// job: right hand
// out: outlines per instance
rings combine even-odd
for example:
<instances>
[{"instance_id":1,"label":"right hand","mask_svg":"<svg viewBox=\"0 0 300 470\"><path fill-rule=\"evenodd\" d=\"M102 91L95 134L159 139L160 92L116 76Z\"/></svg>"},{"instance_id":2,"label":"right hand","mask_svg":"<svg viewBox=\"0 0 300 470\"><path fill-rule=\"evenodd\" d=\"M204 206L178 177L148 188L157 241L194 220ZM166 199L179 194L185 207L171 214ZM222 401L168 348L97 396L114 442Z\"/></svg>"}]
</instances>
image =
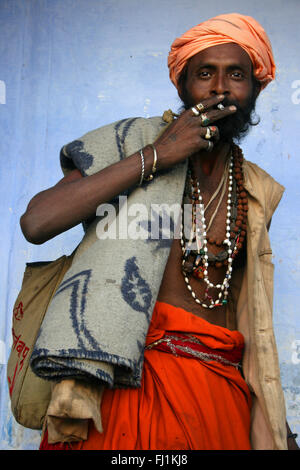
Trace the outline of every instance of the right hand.
<instances>
[{"instance_id":1,"label":"right hand","mask_svg":"<svg viewBox=\"0 0 300 470\"><path fill-rule=\"evenodd\" d=\"M205 108L197 117L191 109L184 111L167 129L154 143L158 154L157 169L164 169L181 162L197 152L208 150L208 140L204 138L207 131L207 127L214 125L214 122L236 112L236 107L228 106L221 110L212 108L224 100L224 95L219 95L201 101ZM201 122L201 114L205 113L209 119L209 124L205 127ZM218 128L214 126L215 130L213 140L215 143L219 138L219 133Z\"/></svg>"}]
</instances>

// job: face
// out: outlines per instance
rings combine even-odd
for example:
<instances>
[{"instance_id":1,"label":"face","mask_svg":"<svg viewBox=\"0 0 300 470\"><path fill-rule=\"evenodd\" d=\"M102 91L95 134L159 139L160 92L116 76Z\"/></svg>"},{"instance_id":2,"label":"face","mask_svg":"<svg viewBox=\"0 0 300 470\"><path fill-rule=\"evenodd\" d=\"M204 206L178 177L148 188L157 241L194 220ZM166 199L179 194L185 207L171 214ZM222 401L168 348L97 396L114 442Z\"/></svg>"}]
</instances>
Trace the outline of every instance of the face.
<instances>
[{"instance_id":1,"label":"face","mask_svg":"<svg viewBox=\"0 0 300 470\"><path fill-rule=\"evenodd\" d=\"M248 130L251 123L251 114L255 106L255 101L259 91L259 87L253 76L252 67L252 63L247 53L238 45L233 43L229 43L208 48L195 55L190 59L185 73L180 81L179 88L179 95L183 102L186 109L200 102L204 99L220 94L224 94L225 98L222 104L227 105L233 104L237 106L237 112L230 116L216 122L220 132L220 136L223 141L230 141L235 138L240 139Z\"/></svg>"}]
</instances>

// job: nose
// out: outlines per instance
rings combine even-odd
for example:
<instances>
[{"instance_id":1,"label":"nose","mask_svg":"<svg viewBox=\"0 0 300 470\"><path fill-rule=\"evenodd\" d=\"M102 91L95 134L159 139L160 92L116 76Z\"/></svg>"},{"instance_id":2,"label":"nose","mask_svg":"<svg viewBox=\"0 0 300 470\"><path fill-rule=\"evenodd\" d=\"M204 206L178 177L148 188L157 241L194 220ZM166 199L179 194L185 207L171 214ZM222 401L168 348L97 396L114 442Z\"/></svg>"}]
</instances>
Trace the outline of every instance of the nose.
<instances>
[{"instance_id":1,"label":"nose","mask_svg":"<svg viewBox=\"0 0 300 470\"><path fill-rule=\"evenodd\" d=\"M216 95L223 94L226 96L228 96L230 92L229 87L228 79L225 73L221 72L216 73L214 79L211 83L211 92L210 90L211 95L215 96Z\"/></svg>"}]
</instances>

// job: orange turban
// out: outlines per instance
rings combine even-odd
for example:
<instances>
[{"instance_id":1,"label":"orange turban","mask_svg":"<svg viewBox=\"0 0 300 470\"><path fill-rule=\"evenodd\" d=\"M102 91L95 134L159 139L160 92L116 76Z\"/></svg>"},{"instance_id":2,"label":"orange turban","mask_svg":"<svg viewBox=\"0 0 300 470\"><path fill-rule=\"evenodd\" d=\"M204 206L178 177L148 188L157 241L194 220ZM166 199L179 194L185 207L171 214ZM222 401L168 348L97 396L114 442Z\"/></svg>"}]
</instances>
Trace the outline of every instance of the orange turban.
<instances>
[{"instance_id":1,"label":"orange turban","mask_svg":"<svg viewBox=\"0 0 300 470\"><path fill-rule=\"evenodd\" d=\"M220 15L201 23L189 30L173 42L168 58L168 64L170 75L170 79L177 88L179 76L188 60L190 58L204 49L214 46L227 43L235 43L241 46L248 54L253 64L254 75L261 84L262 88L275 78L275 65L271 45L266 33L260 24L251 17L242 15L236 13Z\"/></svg>"}]
</instances>

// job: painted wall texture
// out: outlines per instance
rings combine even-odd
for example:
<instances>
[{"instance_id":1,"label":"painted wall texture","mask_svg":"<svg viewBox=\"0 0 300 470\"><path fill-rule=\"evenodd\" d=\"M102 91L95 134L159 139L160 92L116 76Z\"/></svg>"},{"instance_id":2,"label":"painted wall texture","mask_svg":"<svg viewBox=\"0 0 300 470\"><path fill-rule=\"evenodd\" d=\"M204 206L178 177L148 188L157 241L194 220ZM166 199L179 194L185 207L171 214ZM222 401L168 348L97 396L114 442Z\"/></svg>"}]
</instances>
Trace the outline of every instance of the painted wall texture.
<instances>
[{"instance_id":1,"label":"painted wall texture","mask_svg":"<svg viewBox=\"0 0 300 470\"><path fill-rule=\"evenodd\" d=\"M29 261L54 259L64 253L70 254L84 233L79 226L38 247L27 243L20 230L19 220L31 198L38 192L54 184L62 177L58 158L60 147L90 130L125 117L161 115L169 107L175 111L181 106L175 89L169 80L166 62L170 45L173 39L195 24L221 13L237 12L253 16L263 24L272 42L277 68L277 78L258 98L257 112L261 119L260 125L254 128L244 142L243 147L246 158L258 164L287 188L273 220L270 233L275 267L274 320L288 420L294 432L300 432L300 329L299 310L300 252L299 235L300 219L298 198L300 194L299 130L300 118L300 58L297 46L300 42L299 24L300 4L299 0L235 0L206 2L199 0L151 0L144 2L135 0L0 0L0 156L1 160L0 183L1 246L0 297L0 449L38 449L40 432L21 428L11 416L6 379L6 365L11 345L11 326L12 308L21 284L25 263Z\"/></svg>"}]
</instances>

